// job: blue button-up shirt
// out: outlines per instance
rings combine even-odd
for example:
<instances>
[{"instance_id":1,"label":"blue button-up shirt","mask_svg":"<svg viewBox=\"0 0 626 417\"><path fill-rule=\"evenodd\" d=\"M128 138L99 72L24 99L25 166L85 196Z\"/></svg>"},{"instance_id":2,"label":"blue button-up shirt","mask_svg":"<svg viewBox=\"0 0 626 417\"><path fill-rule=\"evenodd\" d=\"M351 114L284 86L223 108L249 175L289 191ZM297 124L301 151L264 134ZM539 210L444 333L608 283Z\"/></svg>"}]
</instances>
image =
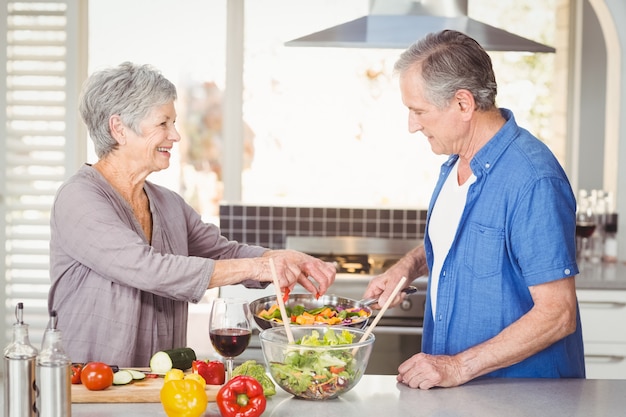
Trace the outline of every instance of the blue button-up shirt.
<instances>
[{"instance_id":1,"label":"blue button-up shirt","mask_svg":"<svg viewBox=\"0 0 626 417\"><path fill-rule=\"evenodd\" d=\"M533 301L528 287L576 275L578 271L575 254L575 220L576 202L565 172L545 144L517 125L510 110L500 109L507 122L501 129L472 159L471 168L477 179L469 188L465 207L452 246L444 261L439 279L436 315L433 319L429 295L427 300L422 351L426 353L453 355L492 338L531 309ZM580 315L576 314L578 327L575 332L542 351L513 366L495 371L487 375L493 377L585 377L584 358ZM442 165L441 174L430 203L428 221L438 195L458 155L453 155ZM433 255L427 222L425 245L428 266L432 271Z\"/></svg>"}]
</instances>

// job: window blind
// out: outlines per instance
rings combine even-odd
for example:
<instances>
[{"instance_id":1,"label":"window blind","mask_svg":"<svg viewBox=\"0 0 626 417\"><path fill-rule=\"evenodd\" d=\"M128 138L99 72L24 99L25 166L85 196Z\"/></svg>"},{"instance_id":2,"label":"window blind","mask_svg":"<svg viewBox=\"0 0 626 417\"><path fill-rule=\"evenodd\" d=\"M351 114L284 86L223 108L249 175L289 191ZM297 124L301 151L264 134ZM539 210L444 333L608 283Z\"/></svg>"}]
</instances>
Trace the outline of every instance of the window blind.
<instances>
[{"instance_id":1,"label":"window blind","mask_svg":"<svg viewBox=\"0 0 626 417\"><path fill-rule=\"evenodd\" d=\"M6 1L0 10L0 19L6 29L0 36L0 47L5 59L0 71L0 84L4 87L0 99L0 125L4 131L3 139L0 144L0 260L1 308L0 333L4 347L9 343L15 318L15 307L19 301L24 303L24 322L29 324L30 338L34 346L39 348L48 319L47 298L49 287L49 215L55 192L63 180L77 169L80 160L85 160L84 129L78 120L77 101L80 85L86 74L86 0L39 1Z\"/></svg>"}]
</instances>

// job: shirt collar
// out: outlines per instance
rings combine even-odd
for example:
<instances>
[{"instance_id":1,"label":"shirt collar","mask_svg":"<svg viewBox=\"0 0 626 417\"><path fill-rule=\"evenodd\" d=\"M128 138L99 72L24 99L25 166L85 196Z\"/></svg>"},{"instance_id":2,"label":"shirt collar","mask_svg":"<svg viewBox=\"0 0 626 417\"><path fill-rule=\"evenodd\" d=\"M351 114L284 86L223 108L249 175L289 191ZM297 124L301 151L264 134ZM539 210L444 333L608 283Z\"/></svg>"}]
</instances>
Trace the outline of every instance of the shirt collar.
<instances>
[{"instance_id":1,"label":"shirt collar","mask_svg":"<svg viewBox=\"0 0 626 417\"><path fill-rule=\"evenodd\" d=\"M474 156L470 164L473 173L477 176L481 173L488 173L504 151L517 137L519 128L511 111L502 107L500 111L506 122L502 127ZM442 165L449 168L455 164L459 157L459 154L451 154Z\"/></svg>"},{"instance_id":2,"label":"shirt collar","mask_svg":"<svg viewBox=\"0 0 626 417\"><path fill-rule=\"evenodd\" d=\"M478 176L479 172L487 174L490 170L497 162L499 158L510 145L518 136L519 127L516 123L513 113L507 109L501 108L500 111L506 122L502 127L476 154L472 159L470 165L473 172Z\"/></svg>"}]
</instances>

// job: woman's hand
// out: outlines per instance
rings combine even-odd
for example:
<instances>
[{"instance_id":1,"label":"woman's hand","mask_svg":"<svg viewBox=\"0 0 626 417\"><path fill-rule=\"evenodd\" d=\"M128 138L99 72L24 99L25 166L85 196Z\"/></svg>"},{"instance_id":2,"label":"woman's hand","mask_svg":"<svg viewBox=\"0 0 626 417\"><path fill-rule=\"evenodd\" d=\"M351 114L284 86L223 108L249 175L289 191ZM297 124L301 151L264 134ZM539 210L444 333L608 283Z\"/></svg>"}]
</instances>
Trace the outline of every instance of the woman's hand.
<instances>
[{"instance_id":1,"label":"woman's hand","mask_svg":"<svg viewBox=\"0 0 626 417\"><path fill-rule=\"evenodd\" d=\"M231 285L240 283L245 280L251 279L260 282L274 282L269 260L273 259L277 277L280 288L291 290L298 282L308 291L317 296L323 295L334 281L336 273L334 265L320 260L304 253L291 250L268 250L260 257L217 260L208 288L213 288L225 285Z\"/></svg>"},{"instance_id":2,"label":"woman's hand","mask_svg":"<svg viewBox=\"0 0 626 417\"><path fill-rule=\"evenodd\" d=\"M309 292L318 296L323 295L334 281L336 274L336 270L333 264L321 260L301 252L290 250L273 250L265 253L263 258L273 258L280 287L292 289L296 283L301 284ZM266 259L267 264L267 268L263 268L264 272L260 279L262 281L271 281L273 280L269 266L269 259ZM269 274L267 277L265 271Z\"/></svg>"}]
</instances>

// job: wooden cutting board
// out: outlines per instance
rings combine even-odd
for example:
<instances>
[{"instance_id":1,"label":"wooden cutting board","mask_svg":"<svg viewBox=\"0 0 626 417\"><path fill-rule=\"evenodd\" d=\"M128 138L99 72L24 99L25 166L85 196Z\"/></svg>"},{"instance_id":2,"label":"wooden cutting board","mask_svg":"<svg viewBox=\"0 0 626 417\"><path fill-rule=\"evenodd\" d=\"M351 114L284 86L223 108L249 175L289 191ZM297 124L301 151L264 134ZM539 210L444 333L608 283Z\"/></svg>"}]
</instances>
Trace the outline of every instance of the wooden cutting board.
<instances>
[{"instance_id":1,"label":"wooden cutting board","mask_svg":"<svg viewBox=\"0 0 626 417\"><path fill-rule=\"evenodd\" d=\"M98 391L90 391L81 384L72 384L71 391L71 399L73 403L156 403L160 402L159 394L164 382L163 377L157 378L146 378L142 380L135 381L129 384L125 385L112 386L104 390ZM217 385L207 385L206 390L207 396L209 401L215 401L216 396L221 386Z\"/></svg>"}]
</instances>

